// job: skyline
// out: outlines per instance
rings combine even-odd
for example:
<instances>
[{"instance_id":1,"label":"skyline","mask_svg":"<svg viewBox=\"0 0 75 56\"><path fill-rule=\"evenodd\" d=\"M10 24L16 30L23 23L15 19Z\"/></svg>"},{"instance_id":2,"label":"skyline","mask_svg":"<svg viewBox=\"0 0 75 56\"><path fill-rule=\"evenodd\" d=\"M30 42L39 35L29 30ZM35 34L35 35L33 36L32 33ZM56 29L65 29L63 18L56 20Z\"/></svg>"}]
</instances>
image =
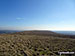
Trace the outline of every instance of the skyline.
<instances>
[{"instance_id":1,"label":"skyline","mask_svg":"<svg viewBox=\"0 0 75 56\"><path fill-rule=\"evenodd\" d=\"M58 30L75 31L75 25L74 27L75 23L75 1L73 0L0 0L0 30Z\"/></svg>"}]
</instances>

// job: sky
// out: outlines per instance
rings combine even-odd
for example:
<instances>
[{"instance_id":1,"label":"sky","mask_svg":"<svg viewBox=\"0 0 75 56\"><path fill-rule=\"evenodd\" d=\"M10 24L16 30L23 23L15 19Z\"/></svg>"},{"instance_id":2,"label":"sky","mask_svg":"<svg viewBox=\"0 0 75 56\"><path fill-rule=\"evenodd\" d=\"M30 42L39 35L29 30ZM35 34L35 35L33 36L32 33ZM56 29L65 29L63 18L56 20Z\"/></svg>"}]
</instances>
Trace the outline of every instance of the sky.
<instances>
[{"instance_id":1,"label":"sky","mask_svg":"<svg viewBox=\"0 0 75 56\"><path fill-rule=\"evenodd\" d=\"M0 30L60 30L71 31L69 30L75 31L75 0L0 0Z\"/></svg>"}]
</instances>

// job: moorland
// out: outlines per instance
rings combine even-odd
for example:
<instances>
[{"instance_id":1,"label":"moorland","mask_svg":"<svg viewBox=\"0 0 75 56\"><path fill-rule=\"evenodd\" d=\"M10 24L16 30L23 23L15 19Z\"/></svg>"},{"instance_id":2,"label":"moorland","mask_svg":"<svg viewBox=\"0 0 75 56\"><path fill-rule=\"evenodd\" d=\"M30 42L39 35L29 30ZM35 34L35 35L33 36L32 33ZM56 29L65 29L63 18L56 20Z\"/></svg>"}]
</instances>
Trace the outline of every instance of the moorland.
<instances>
[{"instance_id":1,"label":"moorland","mask_svg":"<svg viewBox=\"0 0 75 56\"><path fill-rule=\"evenodd\" d=\"M70 35L66 35L58 34L54 32L50 31L24 31L22 32L11 33L5 34L0 34L0 56L59 56L58 52L61 52L59 51L63 52L62 51L67 52L67 51L74 52L75 52L75 36L73 35L74 36ZM64 54L63 56L65 56Z\"/></svg>"}]
</instances>

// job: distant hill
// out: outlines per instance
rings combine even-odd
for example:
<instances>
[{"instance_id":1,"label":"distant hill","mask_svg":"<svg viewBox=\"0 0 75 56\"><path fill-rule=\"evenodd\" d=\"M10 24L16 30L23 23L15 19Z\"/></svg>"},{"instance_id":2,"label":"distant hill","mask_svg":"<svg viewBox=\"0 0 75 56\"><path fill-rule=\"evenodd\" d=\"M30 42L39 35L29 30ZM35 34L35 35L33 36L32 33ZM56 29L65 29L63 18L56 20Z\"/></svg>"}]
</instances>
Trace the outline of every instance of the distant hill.
<instances>
[{"instance_id":1,"label":"distant hill","mask_svg":"<svg viewBox=\"0 0 75 56\"><path fill-rule=\"evenodd\" d=\"M31 30L33 31L28 31L16 32L16 34L23 34L34 35L56 35L57 33L51 31L47 31L37 30Z\"/></svg>"},{"instance_id":2,"label":"distant hill","mask_svg":"<svg viewBox=\"0 0 75 56\"><path fill-rule=\"evenodd\" d=\"M55 32L57 31L51 31L41 30L37 30L25 31L12 30L0 30L0 34L14 34L27 35L37 35L50 36L60 37L69 38L75 38L75 35L71 34L67 34L65 31L65 34L63 30L63 32L59 31Z\"/></svg>"},{"instance_id":3,"label":"distant hill","mask_svg":"<svg viewBox=\"0 0 75 56\"><path fill-rule=\"evenodd\" d=\"M75 35L75 31L53 31L60 34L69 35Z\"/></svg>"},{"instance_id":4,"label":"distant hill","mask_svg":"<svg viewBox=\"0 0 75 56\"><path fill-rule=\"evenodd\" d=\"M19 32L21 31L15 30L0 30L0 34L8 33L12 33Z\"/></svg>"},{"instance_id":5,"label":"distant hill","mask_svg":"<svg viewBox=\"0 0 75 56\"><path fill-rule=\"evenodd\" d=\"M67 35L59 33L53 32L54 31L49 31L37 30L33 30L31 31L25 31L13 33L14 34L27 35L37 35L50 36L60 37L71 38L75 38L75 35Z\"/></svg>"}]
</instances>

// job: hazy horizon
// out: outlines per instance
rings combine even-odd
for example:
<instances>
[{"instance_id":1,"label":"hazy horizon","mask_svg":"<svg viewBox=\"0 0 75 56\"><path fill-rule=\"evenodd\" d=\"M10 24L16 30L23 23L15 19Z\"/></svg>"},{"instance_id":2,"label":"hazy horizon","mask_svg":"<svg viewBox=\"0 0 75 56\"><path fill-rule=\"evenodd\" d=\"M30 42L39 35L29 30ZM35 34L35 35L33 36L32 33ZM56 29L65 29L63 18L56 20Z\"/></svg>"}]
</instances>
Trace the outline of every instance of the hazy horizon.
<instances>
[{"instance_id":1,"label":"hazy horizon","mask_svg":"<svg viewBox=\"0 0 75 56\"><path fill-rule=\"evenodd\" d=\"M75 13L75 1L73 0L0 0L0 30L50 30L55 31L53 30L60 31L75 31L75 25L74 27L75 23L75 15L74 17Z\"/></svg>"}]
</instances>

